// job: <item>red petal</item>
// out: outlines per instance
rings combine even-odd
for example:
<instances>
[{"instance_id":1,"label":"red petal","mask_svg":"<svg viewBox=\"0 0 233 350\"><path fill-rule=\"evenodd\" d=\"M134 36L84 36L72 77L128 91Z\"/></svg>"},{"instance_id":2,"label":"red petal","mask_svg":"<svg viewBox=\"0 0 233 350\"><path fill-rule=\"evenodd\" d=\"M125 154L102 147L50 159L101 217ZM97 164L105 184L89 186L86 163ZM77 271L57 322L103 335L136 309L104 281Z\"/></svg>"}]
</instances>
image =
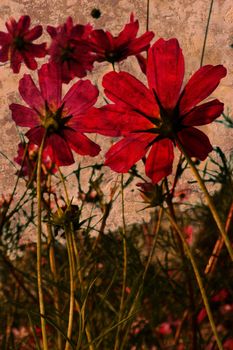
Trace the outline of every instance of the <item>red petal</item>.
<instances>
[{"instance_id":1,"label":"red petal","mask_svg":"<svg viewBox=\"0 0 233 350\"><path fill-rule=\"evenodd\" d=\"M100 29L101 30L95 30L91 33L90 38L90 43L92 48L95 49L95 52L104 54L103 55L103 58L105 58L105 51L108 51L112 49L111 44L111 43L107 34L107 33Z\"/></svg>"},{"instance_id":2,"label":"red petal","mask_svg":"<svg viewBox=\"0 0 233 350\"><path fill-rule=\"evenodd\" d=\"M50 64L44 64L40 69L38 72L40 88L41 88L41 93L43 97L44 100L47 101L52 110L55 109L60 106L61 100L62 86L60 73L56 66L52 64L48 63Z\"/></svg>"},{"instance_id":3,"label":"red petal","mask_svg":"<svg viewBox=\"0 0 233 350\"><path fill-rule=\"evenodd\" d=\"M49 148L52 160L57 166L65 166L70 165L74 163L74 160L71 149L67 143L60 135L56 134L51 134L46 140L45 145L45 149Z\"/></svg>"},{"instance_id":4,"label":"red petal","mask_svg":"<svg viewBox=\"0 0 233 350\"><path fill-rule=\"evenodd\" d=\"M21 95L24 100L30 107L39 111L43 108L44 108L44 101L40 93L40 92L33 81L30 75L26 74L25 74L19 83L19 91Z\"/></svg>"},{"instance_id":5,"label":"red petal","mask_svg":"<svg viewBox=\"0 0 233 350\"><path fill-rule=\"evenodd\" d=\"M46 129L41 126L37 126L29 130L26 134L26 135L31 142L40 146L41 143Z\"/></svg>"},{"instance_id":6,"label":"red petal","mask_svg":"<svg viewBox=\"0 0 233 350\"><path fill-rule=\"evenodd\" d=\"M150 42L153 38L154 37L154 33L152 32L147 32L140 36L140 37L133 40L128 46L128 55L135 55L140 53L141 52L145 51L149 48L150 44Z\"/></svg>"},{"instance_id":7,"label":"red petal","mask_svg":"<svg viewBox=\"0 0 233 350\"><path fill-rule=\"evenodd\" d=\"M87 74L87 73L85 69L82 65L77 62L73 63L75 62L70 62L70 70L69 74L72 78L70 80L74 77L84 78Z\"/></svg>"},{"instance_id":8,"label":"red petal","mask_svg":"<svg viewBox=\"0 0 233 350\"><path fill-rule=\"evenodd\" d=\"M96 103L98 95L98 89L88 80L80 80L74 84L63 98L62 102L65 102L65 108L68 112L69 114L76 115L82 113L86 112L85 111Z\"/></svg>"},{"instance_id":9,"label":"red petal","mask_svg":"<svg viewBox=\"0 0 233 350\"><path fill-rule=\"evenodd\" d=\"M40 119L38 115L37 115L35 111L25 106L13 103L9 107L12 112L12 118L15 122L18 125L24 127L34 127L40 125Z\"/></svg>"},{"instance_id":10,"label":"red petal","mask_svg":"<svg viewBox=\"0 0 233 350\"><path fill-rule=\"evenodd\" d=\"M188 112L192 108L202 101L212 93L216 88L219 84L221 79L225 76L227 72L225 68L221 65L214 66L210 65L202 66L196 73L195 72L188 82L183 91L179 106L180 112L182 115Z\"/></svg>"},{"instance_id":11,"label":"red petal","mask_svg":"<svg viewBox=\"0 0 233 350\"><path fill-rule=\"evenodd\" d=\"M19 73L22 61L23 61L23 58L20 52L14 49L10 52L10 57L11 63L10 65L14 73Z\"/></svg>"},{"instance_id":12,"label":"red petal","mask_svg":"<svg viewBox=\"0 0 233 350\"><path fill-rule=\"evenodd\" d=\"M192 127L181 130L178 134L179 139L182 145L189 156L190 157L195 157L200 160L204 160L212 150L213 149L207 136L201 131L195 128Z\"/></svg>"},{"instance_id":13,"label":"red petal","mask_svg":"<svg viewBox=\"0 0 233 350\"><path fill-rule=\"evenodd\" d=\"M149 85L151 89L154 89L162 105L166 109L173 109L176 105L179 97L184 75L184 58L177 39L171 39L166 41L163 39L159 39L149 50L148 54L147 75Z\"/></svg>"},{"instance_id":14,"label":"red petal","mask_svg":"<svg viewBox=\"0 0 233 350\"><path fill-rule=\"evenodd\" d=\"M162 179L172 173L172 166L174 157L173 146L172 142L168 139L164 139L157 142L155 142L150 151L146 161L146 165L145 169L146 171L146 175L151 179L153 183L157 183Z\"/></svg>"},{"instance_id":15,"label":"red petal","mask_svg":"<svg viewBox=\"0 0 233 350\"><path fill-rule=\"evenodd\" d=\"M16 33L15 33L17 29L17 23L15 19L11 17L11 19L10 17L6 23L5 22L6 27L10 34L14 37L14 34L18 34Z\"/></svg>"},{"instance_id":16,"label":"red petal","mask_svg":"<svg viewBox=\"0 0 233 350\"><path fill-rule=\"evenodd\" d=\"M126 72L122 72L118 73L114 72L110 72L105 75L103 79L103 86L105 89L105 93L107 97L116 103L122 103L133 110L140 111L148 116L157 118L159 113L157 104L153 95L151 91L142 83L130 74Z\"/></svg>"},{"instance_id":17,"label":"red petal","mask_svg":"<svg viewBox=\"0 0 233 350\"><path fill-rule=\"evenodd\" d=\"M45 56L47 52L46 49L46 43L38 44L34 44L31 43L27 44L27 51L29 51L32 57L33 56L38 57L40 58Z\"/></svg>"},{"instance_id":18,"label":"red petal","mask_svg":"<svg viewBox=\"0 0 233 350\"><path fill-rule=\"evenodd\" d=\"M68 143L73 150L79 154L84 155L96 156L100 151L101 150L99 146L84 135L81 133L71 130L66 129L64 132L65 137Z\"/></svg>"},{"instance_id":19,"label":"red petal","mask_svg":"<svg viewBox=\"0 0 233 350\"><path fill-rule=\"evenodd\" d=\"M225 105L218 100L216 99L209 102L208 102L196 107L183 117L182 121L182 125L189 126L198 126L208 124L215 120L217 118L222 114Z\"/></svg>"},{"instance_id":20,"label":"red petal","mask_svg":"<svg viewBox=\"0 0 233 350\"><path fill-rule=\"evenodd\" d=\"M136 21L126 24L123 29L116 38L115 45L118 46L126 44L128 44L130 40L131 40L135 39L139 28L139 23L137 19Z\"/></svg>"},{"instance_id":21,"label":"red petal","mask_svg":"<svg viewBox=\"0 0 233 350\"><path fill-rule=\"evenodd\" d=\"M11 36L7 33L0 31L0 46L7 45L9 45L12 40Z\"/></svg>"},{"instance_id":22,"label":"red petal","mask_svg":"<svg viewBox=\"0 0 233 350\"><path fill-rule=\"evenodd\" d=\"M18 34L22 34L26 31L27 31L30 25L30 17L26 15L27 16L21 16L18 22L17 28L18 30Z\"/></svg>"},{"instance_id":23,"label":"red petal","mask_svg":"<svg viewBox=\"0 0 233 350\"><path fill-rule=\"evenodd\" d=\"M57 35L57 28L56 28L52 26L48 25L47 27L47 31L52 39L54 39Z\"/></svg>"},{"instance_id":24,"label":"red petal","mask_svg":"<svg viewBox=\"0 0 233 350\"><path fill-rule=\"evenodd\" d=\"M8 61L9 57L9 52L10 48L9 45L4 45L6 46L2 46L2 48L0 50L0 60L1 62L5 62Z\"/></svg>"},{"instance_id":25,"label":"red petal","mask_svg":"<svg viewBox=\"0 0 233 350\"><path fill-rule=\"evenodd\" d=\"M138 62L142 72L146 75L147 63L147 59L142 56L141 54L137 54L136 57L136 58Z\"/></svg>"},{"instance_id":26,"label":"red petal","mask_svg":"<svg viewBox=\"0 0 233 350\"><path fill-rule=\"evenodd\" d=\"M38 38L42 35L42 32L43 30L41 25L37 25L39 26L36 26L30 30L27 31L24 35L24 40L28 41L32 41L37 39Z\"/></svg>"},{"instance_id":27,"label":"red petal","mask_svg":"<svg viewBox=\"0 0 233 350\"><path fill-rule=\"evenodd\" d=\"M24 61L26 65L29 69L34 70L37 68L37 63L35 59L31 54L31 53L24 51L21 53Z\"/></svg>"},{"instance_id":28,"label":"red petal","mask_svg":"<svg viewBox=\"0 0 233 350\"><path fill-rule=\"evenodd\" d=\"M117 105L106 105L98 109L94 107L88 110L86 114L80 115L76 118L72 118L69 124L71 127L81 132L96 133L108 136L117 136L126 135L134 131L143 130L155 127L153 124L145 118L139 114L127 110Z\"/></svg>"},{"instance_id":29,"label":"red petal","mask_svg":"<svg viewBox=\"0 0 233 350\"><path fill-rule=\"evenodd\" d=\"M145 155L147 151L147 147L149 144L155 137L154 135L142 134L138 135L134 135L124 138L112 146L106 154L105 156L106 158L105 165L109 166L113 170L117 172L124 173L128 172L131 167Z\"/></svg>"}]
</instances>

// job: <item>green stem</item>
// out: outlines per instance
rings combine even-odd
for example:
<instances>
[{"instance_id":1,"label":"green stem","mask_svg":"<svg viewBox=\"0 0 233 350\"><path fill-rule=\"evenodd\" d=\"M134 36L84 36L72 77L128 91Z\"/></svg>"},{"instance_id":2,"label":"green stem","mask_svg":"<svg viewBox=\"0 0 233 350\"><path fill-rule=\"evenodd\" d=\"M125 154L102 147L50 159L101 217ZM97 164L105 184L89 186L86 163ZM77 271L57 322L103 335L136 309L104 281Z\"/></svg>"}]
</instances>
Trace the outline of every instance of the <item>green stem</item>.
<instances>
[{"instance_id":1,"label":"green stem","mask_svg":"<svg viewBox=\"0 0 233 350\"><path fill-rule=\"evenodd\" d=\"M149 20L150 6L150 0L147 0L147 6L146 21L146 31L150 30L149 29Z\"/></svg>"},{"instance_id":2,"label":"green stem","mask_svg":"<svg viewBox=\"0 0 233 350\"><path fill-rule=\"evenodd\" d=\"M167 214L172 226L173 226L182 241L184 248L189 258L192 265L193 269L199 288L203 301L209 320L211 328L216 339L216 340L219 350L224 350L220 339L217 330L213 317L209 304L202 280L195 261L188 244L185 239L182 232L175 221L169 213L167 211Z\"/></svg>"},{"instance_id":3,"label":"green stem","mask_svg":"<svg viewBox=\"0 0 233 350\"><path fill-rule=\"evenodd\" d=\"M190 313L191 339L190 346L190 350L195 350L197 347L197 327L195 313L195 301L193 289L192 281L190 278L190 272L189 265L187 265L187 261L182 241L179 236L180 235L176 235L176 238L178 246L180 252L180 256L182 260L184 269L185 277L186 277L189 300L190 301L189 305L190 312L188 312L188 317ZM174 221L176 222L176 217L174 208L172 200L173 195L169 188L167 178L165 178L165 182L164 183L167 194L167 198L166 200L170 214ZM176 167L179 167L179 163L178 166Z\"/></svg>"},{"instance_id":4,"label":"green stem","mask_svg":"<svg viewBox=\"0 0 233 350\"><path fill-rule=\"evenodd\" d=\"M209 273L213 274L215 268L224 243L223 239L221 236L217 241L214 247L211 255L206 266L205 271L204 271L207 276ZM228 233L232 219L233 215L233 204L232 202L227 218L225 228L226 232Z\"/></svg>"},{"instance_id":5,"label":"green stem","mask_svg":"<svg viewBox=\"0 0 233 350\"><path fill-rule=\"evenodd\" d=\"M62 183L64 188L66 201L67 207L70 205L70 201L69 199L68 192L65 181L63 174L60 169L60 167L58 167L59 177L60 175L61 181Z\"/></svg>"},{"instance_id":6,"label":"green stem","mask_svg":"<svg viewBox=\"0 0 233 350\"><path fill-rule=\"evenodd\" d=\"M70 281L70 299L69 318L67 332L67 338L71 340L72 335L73 321L74 308L75 298L74 291L75 293L74 282L74 260L72 246L71 236L71 232L70 227L69 227L65 225L65 230L67 246L68 256L69 261ZM67 339L65 347L65 350L69 350L70 348L70 344L68 340Z\"/></svg>"},{"instance_id":7,"label":"green stem","mask_svg":"<svg viewBox=\"0 0 233 350\"><path fill-rule=\"evenodd\" d=\"M41 172L42 156L44 144L46 136L46 132L45 131L39 150L38 154L37 173L37 215L38 219L37 232L37 276L38 288L39 302L39 306L41 317L40 316L41 322L42 338L43 346L43 350L48 350L48 345L46 329L45 312L43 293L42 284L41 258L41 246L42 224L42 220L41 209L42 205L41 180Z\"/></svg>"},{"instance_id":8,"label":"green stem","mask_svg":"<svg viewBox=\"0 0 233 350\"><path fill-rule=\"evenodd\" d=\"M56 284L53 289L54 303L54 304L56 311L56 319L58 327L61 329L62 325L60 316L61 312L60 307L60 302L59 291L57 285L58 281L58 277L56 263L55 255L54 242L52 231L51 219L50 215L50 211L48 208L48 221L47 225L48 241L49 255L50 267L52 275L54 279L55 284ZM57 334L57 346L58 350L62 350L62 336L60 331L58 329ZM50 174L48 178L49 200L49 207L50 209L51 181L51 176Z\"/></svg>"},{"instance_id":9,"label":"green stem","mask_svg":"<svg viewBox=\"0 0 233 350\"><path fill-rule=\"evenodd\" d=\"M124 198L124 191L123 182L124 178L122 173L121 178L121 191L122 211L123 233L123 276L122 291L121 296L119 313L118 322L120 322L122 318L123 314L124 307L125 293L126 288L127 270L127 253L126 234L126 226L125 217ZM119 348L119 333L121 329L121 325L119 324L117 328L115 343L114 350L118 350Z\"/></svg>"},{"instance_id":10,"label":"green stem","mask_svg":"<svg viewBox=\"0 0 233 350\"><path fill-rule=\"evenodd\" d=\"M68 327L67 336L69 339L68 332L72 332L73 318L74 305L75 299L74 292L75 290L74 277L76 263L77 265L78 276L80 284L81 294L83 294L83 279L81 269L81 265L80 258L79 254L74 235L74 230L73 225L71 222L69 233L69 240L67 240L67 244L68 254L70 256L69 260L69 264L73 263L72 264L72 268L70 265L70 278L72 276L72 287L70 281L70 289L73 293L74 296L70 295L70 303L69 322ZM89 345L89 350L94 350L94 345L93 347L92 341L90 327L88 320L85 326L85 331ZM71 203L68 194L68 192L63 174L59 167L59 173L64 189L66 198L66 202L67 208ZM83 323L85 324L85 315L84 310L82 315L83 319ZM68 346L65 350L69 349L69 345L67 341L66 346Z\"/></svg>"},{"instance_id":11,"label":"green stem","mask_svg":"<svg viewBox=\"0 0 233 350\"><path fill-rule=\"evenodd\" d=\"M214 0L211 0L211 4L210 5L208 17L207 22L205 33L203 45L201 57L200 67L202 67L204 59L206 45L208 33L210 20L212 12L212 11Z\"/></svg>"},{"instance_id":12,"label":"green stem","mask_svg":"<svg viewBox=\"0 0 233 350\"><path fill-rule=\"evenodd\" d=\"M157 221L155 230L154 235L153 244L149 254L142 278L143 284L142 282L142 287L143 285L147 272L152 260L152 258L154 254L155 249L158 238L158 234L161 223L163 212L163 207L160 207L159 213L158 216L158 221Z\"/></svg>"},{"instance_id":13,"label":"green stem","mask_svg":"<svg viewBox=\"0 0 233 350\"><path fill-rule=\"evenodd\" d=\"M152 247L148 257L147 261L142 277L142 281L140 285L136 295L134 299L133 298L133 303L131 307L127 317L131 318L133 314L136 307L143 288L147 272L153 257L156 245L158 239L158 235L160 227L163 214L163 207L160 207L158 218L156 225L153 230L154 234L154 237ZM124 336L122 340L120 350L124 349L125 342L126 343L129 330L130 327L128 327L127 331Z\"/></svg>"},{"instance_id":14,"label":"green stem","mask_svg":"<svg viewBox=\"0 0 233 350\"><path fill-rule=\"evenodd\" d=\"M176 140L178 145L180 149L184 155L186 159L189 164L192 171L201 189L205 195L207 203L214 219L218 227L223 239L230 256L232 261L233 261L233 250L230 242L224 227L223 223L222 223L214 204L212 199L208 192L208 191L201 177L192 160L188 155L187 153L178 139Z\"/></svg>"}]
</instances>

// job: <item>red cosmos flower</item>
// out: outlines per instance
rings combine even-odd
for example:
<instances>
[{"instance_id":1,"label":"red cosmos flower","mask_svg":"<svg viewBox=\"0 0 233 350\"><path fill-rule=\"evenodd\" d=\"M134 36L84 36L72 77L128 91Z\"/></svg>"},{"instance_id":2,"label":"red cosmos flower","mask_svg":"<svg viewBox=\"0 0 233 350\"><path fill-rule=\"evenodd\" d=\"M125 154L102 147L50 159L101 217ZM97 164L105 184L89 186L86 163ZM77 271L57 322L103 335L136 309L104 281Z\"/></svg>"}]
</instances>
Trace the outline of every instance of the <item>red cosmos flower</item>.
<instances>
[{"instance_id":1,"label":"red cosmos flower","mask_svg":"<svg viewBox=\"0 0 233 350\"><path fill-rule=\"evenodd\" d=\"M105 164L111 167L114 171L123 173L128 171L134 164L148 153L145 165L146 173L154 184L171 173L174 156L173 148L177 143L177 137L189 156L204 160L212 149L208 137L201 131L193 127L207 124L219 117L223 110L223 104L216 99L200 105L198 104L211 94L218 85L220 81L226 74L226 70L222 65L215 66L207 65L199 69L190 79L186 86L181 90L184 74L184 60L182 52L176 39L165 40L159 39L151 48L148 53L147 76L149 89L130 74L125 72L110 72L104 76L103 83L106 96L115 103L104 107L98 111L93 108L91 119L93 125L92 130L110 136L124 136L122 140L113 145L107 153Z\"/></svg>"},{"instance_id":2,"label":"red cosmos flower","mask_svg":"<svg viewBox=\"0 0 233 350\"><path fill-rule=\"evenodd\" d=\"M93 58L89 51L88 41L87 40L92 30L92 26L90 24L84 25L73 25L73 21L71 17L68 17L66 23L57 27L57 28L48 25L47 30L53 40L48 51L50 55L50 62L57 65L61 69L62 73L62 81L67 83L75 77L81 78L87 75L87 70L91 71L93 67Z\"/></svg>"},{"instance_id":3,"label":"red cosmos flower","mask_svg":"<svg viewBox=\"0 0 233 350\"><path fill-rule=\"evenodd\" d=\"M13 18L11 18L5 23L8 33L0 31L0 62L5 62L10 60L10 65L14 73L18 73L20 69L21 63L24 62L29 69L35 70L37 67L37 63L34 57L44 57L46 54L46 43L38 44L31 43L42 35L42 27L43 26L39 25L29 30L30 24L30 16L21 16L18 22Z\"/></svg>"},{"instance_id":4,"label":"red cosmos flower","mask_svg":"<svg viewBox=\"0 0 233 350\"><path fill-rule=\"evenodd\" d=\"M74 84L61 100L62 87L61 78L56 67L50 64L44 64L38 72L40 91L34 83L30 75L25 74L19 83L19 91L22 97L29 107L17 104L11 104L12 117L17 125L31 128L26 134L30 141L39 146L47 130L44 147L54 163L59 166L72 164L74 160L71 149L80 154L94 156L98 154L100 150L99 146L90 140L84 135L85 127L79 127L79 122L82 118L82 114L86 112L97 100L98 92L97 88L91 84L89 80L84 81L80 80Z\"/></svg>"},{"instance_id":5,"label":"red cosmos flower","mask_svg":"<svg viewBox=\"0 0 233 350\"><path fill-rule=\"evenodd\" d=\"M39 146L30 142L28 144L24 143L19 143L18 148L18 152L17 157L14 158L14 161L22 167L20 171L18 171L18 175L25 177L26 175L30 179L34 172L36 168L39 148ZM42 166L43 174L45 175L49 173L55 173L57 170L56 166L53 163L50 157L50 155L46 149L44 149L42 155ZM27 150L26 150L26 146L27 146ZM25 149L26 151L26 155L25 153Z\"/></svg>"},{"instance_id":6,"label":"red cosmos flower","mask_svg":"<svg viewBox=\"0 0 233 350\"><path fill-rule=\"evenodd\" d=\"M114 37L110 32L101 30L95 30L91 32L90 39L90 43L92 50L95 55L95 60L99 62L107 61L113 64L121 61L132 55L136 55L148 49L150 45L150 42L154 36L154 33L149 31L145 32L141 37L136 38L139 28L139 24L138 20L134 20L133 14L131 14L130 19L130 23L126 24L123 30L119 34L119 35Z\"/></svg>"}]
</instances>

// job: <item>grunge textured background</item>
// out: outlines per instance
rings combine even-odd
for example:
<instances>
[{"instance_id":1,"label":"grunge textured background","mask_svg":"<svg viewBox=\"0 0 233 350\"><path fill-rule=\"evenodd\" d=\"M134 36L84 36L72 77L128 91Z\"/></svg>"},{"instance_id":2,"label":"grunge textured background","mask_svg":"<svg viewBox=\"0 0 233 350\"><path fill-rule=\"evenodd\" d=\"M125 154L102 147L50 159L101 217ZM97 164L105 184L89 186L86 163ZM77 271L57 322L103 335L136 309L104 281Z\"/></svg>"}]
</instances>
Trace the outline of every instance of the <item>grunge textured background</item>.
<instances>
[{"instance_id":1,"label":"grunge textured background","mask_svg":"<svg viewBox=\"0 0 233 350\"><path fill-rule=\"evenodd\" d=\"M144 32L146 28L146 0L104 0L100 1L80 0L1 0L0 9L0 30L5 31L5 22L11 15L17 19L25 13L31 16L32 26L42 24L44 28L44 36L37 41L39 42L50 40L45 28L49 24L55 26L65 22L67 16L72 16L75 23L91 23L96 28L103 28L117 34L128 21L132 11L139 20L140 26L140 32ZM150 0L149 29L154 31L155 35L153 42L160 37L169 38L174 37L178 38L185 57L186 71L186 80L200 65L200 60L208 15L210 4L210 0ZM204 60L204 64L222 64L228 69L228 74L213 95L225 103L225 112L232 116L233 110L233 50L230 46L233 42L233 7L232 0L214 0ZM23 65L19 75L14 75L8 65L0 65L0 104L1 138L0 151L6 155L11 161L16 154L19 138L17 129L11 118L11 114L8 108L9 103L20 101L18 90L18 81L27 70ZM208 134L213 145L219 145L226 153L232 149L232 140L230 136L230 130L219 124L214 123L204 128ZM9 161L0 154L0 194L10 193L13 188L15 169ZM143 206L134 185L126 194L126 219L131 222L135 221L138 215L137 211ZM100 87L103 74L111 69L108 63L97 64L94 72L88 75ZM135 58L131 57L121 64L121 70L129 71L143 79L139 71ZM119 181L120 177L106 168L104 191L108 194L114 181ZM109 221L114 225L119 222L119 214L116 206ZM93 8L99 8L102 14L99 19L93 19L90 14ZM99 135L97 141L103 145L103 149L97 161L102 159L107 145ZM73 196L77 195L76 185L70 178L70 189ZM92 164L96 160L84 156L82 164ZM73 167L64 170L69 174ZM81 161L80 157L76 155L76 160ZM40 59L39 63L43 63Z\"/></svg>"}]
</instances>

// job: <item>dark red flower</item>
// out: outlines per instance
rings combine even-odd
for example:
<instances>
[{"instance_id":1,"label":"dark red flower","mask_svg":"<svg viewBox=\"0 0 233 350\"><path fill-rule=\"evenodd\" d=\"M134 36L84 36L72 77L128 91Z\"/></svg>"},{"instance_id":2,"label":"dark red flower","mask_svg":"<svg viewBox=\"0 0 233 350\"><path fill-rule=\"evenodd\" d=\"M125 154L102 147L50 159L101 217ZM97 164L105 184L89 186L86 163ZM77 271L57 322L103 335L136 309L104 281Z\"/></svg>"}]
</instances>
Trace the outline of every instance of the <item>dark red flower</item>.
<instances>
[{"instance_id":1,"label":"dark red flower","mask_svg":"<svg viewBox=\"0 0 233 350\"><path fill-rule=\"evenodd\" d=\"M160 39L149 49L147 68L147 76L149 89L133 76L125 72L110 72L104 76L103 83L106 96L115 104L106 106L99 110L93 109L91 114L92 126L92 130L109 136L125 136L120 141L113 145L107 153L105 164L111 167L116 172L127 172L138 161L147 155L145 166L147 176L155 183L171 173L174 156L173 149L177 142L177 137L189 156L204 160L212 149L208 138L202 131L193 127L210 123L223 112L223 104L216 99L200 105L198 104L210 95L218 85L220 81L226 74L226 70L222 65L215 66L207 65L199 69L190 79L186 86L181 90L184 74L184 60L182 52L176 39L165 40Z\"/></svg>"},{"instance_id":2,"label":"dark red flower","mask_svg":"<svg viewBox=\"0 0 233 350\"><path fill-rule=\"evenodd\" d=\"M91 71L93 67L93 63L94 59L90 52L88 42L88 38L92 30L92 26L90 24L84 25L73 25L73 21L71 17L68 17L66 23L57 27L57 28L48 25L47 30L51 37L52 41L48 51L50 55L50 62L57 65L61 69L62 75L62 81L67 83L75 77L81 78L87 75L87 70Z\"/></svg>"},{"instance_id":3,"label":"dark red flower","mask_svg":"<svg viewBox=\"0 0 233 350\"><path fill-rule=\"evenodd\" d=\"M138 20L134 20L133 14L131 14L130 19L130 23L126 24L123 30L119 34L118 36L114 36L109 32L101 29L92 31L90 38L90 43L92 50L95 55L95 60L99 62L107 61L113 64L121 61L132 55L136 55L148 49L150 45L150 42L154 36L154 33L148 31L139 37L136 37L139 29L139 24Z\"/></svg>"},{"instance_id":4,"label":"dark red flower","mask_svg":"<svg viewBox=\"0 0 233 350\"><path fill-rule=\"evenodd\" d=\"M24 143L19 143L18 148L17 157L14 158L14 161L22 167L20 171L18 171L19 176L23 177L27 177L31 180L32 175L36 173L35 171L36 169L39 146L30 142L28 144ZM51 161L50 155L46 149L44 149L42 155L42 165L43 175L54 173L57 171L56 165Z\"/></svg>"},{"instance_id":5,"label":"dark red flower","mask_svg":"<svg viewBox=\"0 0 233 350\"><path fill-rule=\"evenodd\" d=\"M21 16L18 22L13 18L11 18L5 23L8 33L0 31L0 62L6 62L9 60L14 73L18 73L20 69L21 63L24 62L29 69L35 70L37 67L37 63L34 57L44 57L46 54L46 43L38 44L33 44L32 42L40 37L42 33L42 26L38 25L31 29L29 29L30 25L30 16Z\"/></svg>"},{"instance_id":6,"label":"dark red flower","mask_svg":"<svg viewBox=\"0 0 233 350\"><path fill-rule=\"evenodd\" d=\"M79 122L82 118L82 114L86 112L96 101L98 96L98 89L88 80L80 80L73 85L63 98L61 98L62 90L62 84L59 72L56 67L50 64L44 64L38 72L40 91L35 85L30 75L25 74L19 83L19 91L22 97L29 107L17 104L11 104L12 117L17 125L30 128L26 135L32 143L40 145L46 130L47 132L44 147L50 156L53 162L59 166L72 164L74 160L71 149L80 154L94 156L98 154L100 150L99 146L87 138L84 134L86 132L85 127L79 127Z\"/></svg>"},{"instance_id":7,"label":"dark red flower","mask_svg":"<svg viewBox=\"0 0 233 350\"><path fill-rule=\"evenodd\" d=\"M155 184L148 182L145 182L141 183L137 183L136 186L140 188L139 189L141 196L145 203L149 204L149 207L155 207L159 205L163 202L164 198L163 194L162 187L161 185Z\"/></svg>"}]
</instances>

